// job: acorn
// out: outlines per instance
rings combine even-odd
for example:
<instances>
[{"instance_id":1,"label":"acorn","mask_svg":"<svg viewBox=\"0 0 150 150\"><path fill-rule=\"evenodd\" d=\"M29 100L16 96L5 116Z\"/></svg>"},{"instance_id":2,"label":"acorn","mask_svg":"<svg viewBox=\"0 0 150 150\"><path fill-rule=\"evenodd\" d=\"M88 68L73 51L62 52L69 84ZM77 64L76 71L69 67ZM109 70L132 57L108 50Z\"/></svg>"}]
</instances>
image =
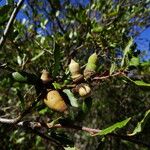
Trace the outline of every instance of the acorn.
<instances>
[{"instance_id":1,"label":"acorn","mask_svg":"<svg viewBox=\"0 0 150 150\"><path fill-rule=\"evenodd\" d=\"M67 109L68 108L63 98L57 90L52 90L48 92L44 100L44 102L47 106L53 110L60 112L65 112Z\"/></svg>"},{"instance_id":2,"label":"acorn","mask_svg":"<svg viewBox=\"0 0 150 150\"><path fill-rule=\"evenodd\" d=\"M91 89L89 85L84 83L83 83L79 85L78 92L81 97L88 97L91 93Z\"/></svg>"},{"instance_id":3,"label":"acorn","mask_svg":"<svg viewBox=\"0 0 150 150\"><path fill-rule=\"evenodd\" d=\"M83 78L83 76L80 72L80 68L79 64L72 59L71 60L71 61L69 65L69 70L71 74L71 77L75 83L76 82L81 81Z\"/></svg>"},{"instance_id":4,"label":"acorn","mask_svg":"<svg viewBox=\"0 0 150 150\"><path fill-rule=\"evenodd\" d=\"M93 75L95 74L96 68L97 66L96 65L97 61L98 57L97 59L97 55L98 54L94 53L88 58L88 62L85 69L83 73L84 74L84 78L87 80L88 79Z\"/></svg>"},{"instance_id":5,"label":"acorn","mask_svg":"<svg viewBox=\"0 0 150 150\"><path fill-rule=\"evenodd\" d=\"M47 84L48 83L52 80L50 76L50 74L47 70L43 69L45 70L42 70L42 74L40 78L42 80L43 84Z\"/></svg>"}]
</instances>

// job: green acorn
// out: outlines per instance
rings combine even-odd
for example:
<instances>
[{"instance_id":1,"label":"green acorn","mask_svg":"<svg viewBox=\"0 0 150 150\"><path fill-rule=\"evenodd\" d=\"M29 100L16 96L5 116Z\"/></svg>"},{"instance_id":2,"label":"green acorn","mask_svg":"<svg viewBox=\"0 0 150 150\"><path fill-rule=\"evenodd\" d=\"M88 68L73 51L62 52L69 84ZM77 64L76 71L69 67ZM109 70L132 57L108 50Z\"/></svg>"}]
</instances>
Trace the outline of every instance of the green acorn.
<instances>
[{"instance_id":1,"label":"green acorn","mask_svg":"<svg viewBox=\"0 0 150 150\"><path fill-rule=\"evenodd\" d=\"M72 78L74 82L77 82L83 79L83 75L80 73L80 68L79 64L72 59L71 60L71 61L69 65L69 70L71 74L71 78Z\"/></svg>"},{"instance_id":2,"label":"green acorn","mask_svg":"<svg viewBox=\"0 0 150 150\"><path fill-rule=\"evenodd\" d=\"M88 62L85 69L83 73L84 74L84 78L87 79L91 77L91 76L95 74L96 69L97 65L96 67L97 60L98 58L96 53L94 53L88 58Z\"/></svg>"}]
</instances>

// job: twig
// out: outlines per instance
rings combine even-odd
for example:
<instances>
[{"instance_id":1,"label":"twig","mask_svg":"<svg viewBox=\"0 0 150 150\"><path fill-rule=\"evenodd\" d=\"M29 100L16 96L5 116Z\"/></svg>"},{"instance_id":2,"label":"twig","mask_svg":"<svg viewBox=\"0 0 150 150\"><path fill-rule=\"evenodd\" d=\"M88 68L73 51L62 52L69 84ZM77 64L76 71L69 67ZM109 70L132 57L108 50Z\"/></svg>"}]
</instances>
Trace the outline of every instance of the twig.
<instances>
[{"instance_id":1,"label":"twig","mask_svg":"<svg viewBox=\"0 0 150 150\"><path fill-rule=\"evenodd\" d=\"M7 37L7 35L9 32L10 28L14 21L14 20L18 13L20 8L22 5L24 1L25 0L19 0L11 15L9 20L7 24L3 34L0 40L0 47L1 49Z\"/></svg>"},{"instance_id":2,"label":"twig","mask_svg":"<svg viewBox=\"0 0 150 150\"><path fill-rule=\"evenodd\" d=\"M123 72L118 72L111 75L104 76L96 77L95 77L91 80L101 80L106 79L112 77L122 75L120 76L124 76L126 74Z\"/></svg>"},{"instance_id":3,"label":"twig","mask_svg":"<svg viewBox=\"0 0 150 150\"><path fill-rule=\"evenodd\" d=\"M20 116L19 116L16 118L12 119L0 118L0 121L1 123L14 124L19 120L20 120Z\"/></svg>"}]
</instances>

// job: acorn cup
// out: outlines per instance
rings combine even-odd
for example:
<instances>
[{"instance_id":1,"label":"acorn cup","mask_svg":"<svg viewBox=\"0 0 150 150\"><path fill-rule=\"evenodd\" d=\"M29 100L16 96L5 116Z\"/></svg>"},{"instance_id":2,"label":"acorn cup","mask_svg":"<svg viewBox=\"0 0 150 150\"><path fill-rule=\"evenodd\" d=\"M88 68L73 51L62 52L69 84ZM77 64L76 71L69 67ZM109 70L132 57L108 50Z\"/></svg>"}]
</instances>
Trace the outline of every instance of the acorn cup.
<instances>
[{"instance_id":1,"label":"acorn cup","mask_svg":"<svg viewBox=\"0 0 150 150\"><path fill-rule=\"evenodd\" d=\"M91 89L89 85L84 83L83 83L79 85L78 86L78 92L81 97L86 97L90 96L91 92Z\"/></svg>"},{"instance_id":2,"label":"acorn cup","mask_svg":"<svg viewBox=\"0 0 150 150\"><path fill-rule=\"evenodd\" d=\"M52 80L50 76L50 74L47 70L43 69L45 70L42 70L42 74L40 78L42 80L43 84L47 84L48 83Z\"/></svg>"},{"instance_id":3,"label":"acorn cup","mask_svg":"<svg viewBox=\"0 0 150 150\"><path fill-rule=\"evenodd\" d=\"M71 61L69 65L69 70L71 74L71 78L72 78L74 82L78 82L82 80L83 80L83 76L80 72L80 68L79 64L72 59L71 60Z\"/></svg>"},{"instance_id":4,"label":"acorn cup","mask_svg":"<svg viewBox=\"0 0 150 150\"><path fill-rule=\"evenodd\" d=\"M44 100L44 102L47 106L53 110L60 112L64 112L65 113L67 109L68 108L66 103L65 102L63 98L57 90L52 90L48 92Z\"/></svg>"},{"instance_id":5,"label":"acorn cup","mask_svg":"<svg viewBox=\"0 0 150 150\"><path fill-rule=\"evenodd\" d=\"M85 69L83 73L84 75L85 80L89 79L90 77L96 73L96 68L97 66L96 65L97 61L98 57L97 59L97 55L98 54L94 53L88 58L88 62Z\"/></svg>"}]
</instances>

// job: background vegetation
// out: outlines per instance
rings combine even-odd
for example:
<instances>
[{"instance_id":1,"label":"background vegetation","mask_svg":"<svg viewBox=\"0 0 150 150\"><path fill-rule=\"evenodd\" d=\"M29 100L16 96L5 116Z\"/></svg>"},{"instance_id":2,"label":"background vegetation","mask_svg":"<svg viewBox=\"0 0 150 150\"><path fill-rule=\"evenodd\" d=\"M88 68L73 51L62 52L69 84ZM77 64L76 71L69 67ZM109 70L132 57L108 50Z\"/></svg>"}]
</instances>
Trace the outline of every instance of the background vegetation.
<instances>
[{"instance_id":1,"label":"background vegetation","mask_svg":"<svg viewBox=\"0 0 150 150\"><path fill-rule=\"evenodd\" d=\"M101 149L107 150L112 149L130 149L145 150L150 147L149 123L150 93L150 64L149 60L143 62L144 51L138 49L134 40L138 35L142 31L149 27L150 18L149 17L149 1L133 0L91 0L79 1L65 0L61 1L57 0L31 0L25 1L21 0L16 3L12 0L9 0L7 5L0 7L0 32L1 36L0 45L0 114L0 145L1 149L82 149L90 150ZM69 108L69 113L65 115L54 111L45 106L42 99L38 95L42 88L40 78L42 69L47 69L50 73L53 79L53 83L57 82L57 88L63 85L67 86L72 84L68 67L71 59L77 60L82 68L83 71L90 55L95 52L97 53L98 58L96 74L86 81L91 87L92 91L90 100L84 101L80 96L76 95L72 98L77 98L78 108L71 106ZM14 72L19 72L23 77L29 79L19 82L12 76ZM49 128L45 124L54 122ZM99 132L99 136L94 134ZM103 130L101 132L97 129Z\"/></svg>"}]
</instances>

